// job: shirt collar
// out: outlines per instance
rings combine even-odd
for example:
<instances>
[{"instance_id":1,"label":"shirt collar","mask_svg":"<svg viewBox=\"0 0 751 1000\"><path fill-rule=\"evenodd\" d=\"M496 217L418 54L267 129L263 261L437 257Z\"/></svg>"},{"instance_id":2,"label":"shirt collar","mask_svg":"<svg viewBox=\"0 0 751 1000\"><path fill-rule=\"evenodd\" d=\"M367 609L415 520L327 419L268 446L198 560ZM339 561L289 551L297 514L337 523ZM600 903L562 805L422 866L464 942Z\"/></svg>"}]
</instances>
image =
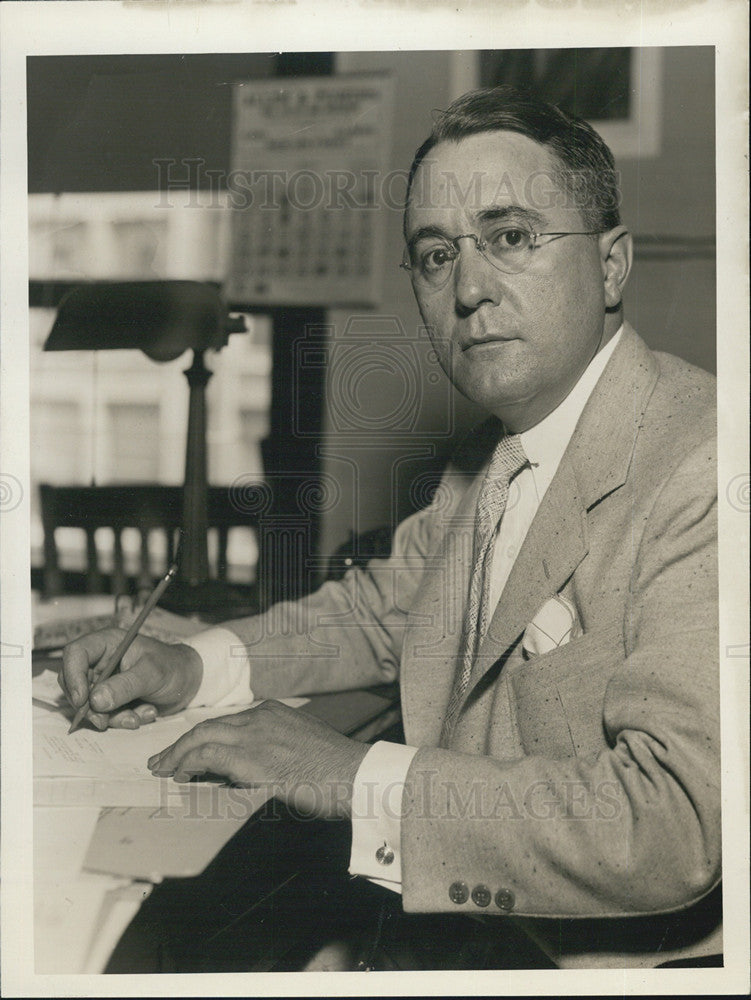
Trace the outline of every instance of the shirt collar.
<instances>
[{"instance_id":1,"label":"shirt collar","mask_svg":"<svg viewBox=\"0 0 751 1000\"><path fill-rule=\"evenodd\" d=\"M622 335L622 325L613 337L593 358L574 387L560 404L535 426L520 434L522 445L532 467L537 492L540 499L549 485L572 436L583 409Z\"/></svg>"}]
</instances>

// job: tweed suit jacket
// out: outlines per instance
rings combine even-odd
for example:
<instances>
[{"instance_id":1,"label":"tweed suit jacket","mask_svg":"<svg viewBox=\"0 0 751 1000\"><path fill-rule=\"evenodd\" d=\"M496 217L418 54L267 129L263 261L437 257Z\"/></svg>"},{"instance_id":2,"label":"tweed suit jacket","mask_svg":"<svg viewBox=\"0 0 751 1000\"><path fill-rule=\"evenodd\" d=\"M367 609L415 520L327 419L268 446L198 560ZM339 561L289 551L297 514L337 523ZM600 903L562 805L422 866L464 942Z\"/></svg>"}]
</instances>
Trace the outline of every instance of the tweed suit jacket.
<instances>
[{"instance_id":1,"label":"tweed suit jacket","mask_svg":"<svg viewBox=\"0 0 751 1000\"><path fill-rule=\"evenodd\" d=\"M399 525L391 555L324 587L306 601L278 606L261 618L231 623L252 654L256 694L271 696L348 688L399 677L406 742L419 748L410 768L402 802L403 907L410 912L464 912L490 919L516 919L561 965L648 965L684 955L717 951L721 837L719 762L718 594L716 549L716 408L713 377L672 356L652 353L628 325L595 388L515 562L477 657L449 748L437 745L455 674L472 562L472 531L478 487L502 427L493 417L474 433L446 471L431 506ZM569 599L580 621L582 634L562 646L528 659L522 647L523 632L542 604L558 593Z\"/></svg>"}]
</instances>

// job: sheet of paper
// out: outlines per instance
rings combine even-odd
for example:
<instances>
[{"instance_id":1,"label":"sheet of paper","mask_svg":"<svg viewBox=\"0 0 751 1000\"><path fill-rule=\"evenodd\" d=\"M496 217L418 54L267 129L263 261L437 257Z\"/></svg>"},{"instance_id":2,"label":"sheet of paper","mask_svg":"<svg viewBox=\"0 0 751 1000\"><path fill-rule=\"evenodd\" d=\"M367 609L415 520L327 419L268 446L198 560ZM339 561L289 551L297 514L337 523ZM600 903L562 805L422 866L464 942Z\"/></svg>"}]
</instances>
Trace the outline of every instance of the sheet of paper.
<instances>
[{"instance_id":1,"label":"sheet of paper","mask_svg":"<svg viewBox=\"0 0 751 1000\"><path fill-rule=\"evenodd\" d=\"M101 615L113 614L115 609L115 598L111 595L65 595L48 599L39 599L32 602L32 621L34 627L58 621Z\"/></svg>"},{"instance_id":2,"label":"sheet of paper","mask_svg":"<svg viewBox=\"0 0 751 1000\"><path fill-rule=\"evenodd\" d=\"M32 696L34 707L46 708L61 712L65 712L65 699L57 680L57 676L53 669L45 669L32 678Z\"/></svg>"},{"instance_id":3,"label":"sheet of paper","mask_svg":"<svg viewBox=\"0 0 751 1000\"><path fill-rule=\"evenodd\" d=\"M109 893L123 885L122 881L107 876L85 874L76 878L37 878L34 885L35 969L36 974L55 973L79 973L84 971L87 958L95 942L101 914Z\"/></svg>"},{"instance_id":4,"label":"sheet of paper","mask_svg":"<svg viewBox=\"0 0 751 1000\"><path fill-rule=\"evenodd\" d=\"M152 637L168 643L173 643L195 635L200 632L205 631L209 626L203 621L176 614L156 606L139 630L140 634ZM118 615L118 622L121 628L128 628L136 618L140 608L136 608L129 610L125 610Z\"/></svg>"},{"instance_id":5,"label":"sheet of paper","mask_svg":"<svg viewBox=\"0 0 751 1000\"><path fill-rule=\"evenodd\" d=\"M34 743L34 778L49 778L140 779L151 782L155 780L145 765L149 757L168 746L199 722L252 706L234 706L230 709L202 708L190 709L177 715L163 717L136 730L109 729L104 732L83 728L69 735L68 730L72 711L65 704L53 671L44 671L32 682ZM305 697L284 700L291 707L298 707L308 702Z\"/></svg>"},{"instance_id":6,"label":"sheet of paper","mask_svg":"<svg viewBox=\"0 0 751 1000\"><path fill-rule=\"evenodd\" d=\"M193 785L190 796L165 795L163 803L157 808L141 807L119 807L102 809L82 865L88 870L155 882L167 877L190 877L201 873L229 840L268 799L270 789L239 789L217 786Z\"/></svg>"},{"instance_id":7,"label":"sheet of paper","mask_svg":"<svg viewBox=\"0 0 751 1000\"><path fill-rule=\"evenodd\" d=\"M125 930L137 912L141 904L150 894L152 887L142 882L135 882L107 894L99 913L98 926L82 972L92 974L99 974L103 972L114 949Z\"/></svg>"},{"instance_id":8,"label":"sheet of paper","mask_svg":"<svg viewBox=\"0 0 751 1000\"><path fill-rule=\"evenodd\" d=\"M51 807L42 806L34 808L33 821L33 857L35 878L74 878L79 874L100 814L99 806L63 807Z\"/></svg>"}]
</instances>

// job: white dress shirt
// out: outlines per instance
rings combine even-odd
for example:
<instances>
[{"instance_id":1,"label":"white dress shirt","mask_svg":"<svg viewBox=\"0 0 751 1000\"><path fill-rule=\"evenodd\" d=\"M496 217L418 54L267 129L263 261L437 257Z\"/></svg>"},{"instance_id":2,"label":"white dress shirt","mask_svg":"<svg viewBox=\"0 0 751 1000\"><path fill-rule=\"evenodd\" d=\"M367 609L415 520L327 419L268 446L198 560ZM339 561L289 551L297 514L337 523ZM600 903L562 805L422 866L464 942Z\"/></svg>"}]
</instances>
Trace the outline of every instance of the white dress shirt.
<instances>
[{"instance_id":1,"label":"white dress shirt","mask_svg":"<svg viewBox=\"0 0 751 1000\"><path fill-rule=\"evenodd\" d=\"M542 499L554 476L581 414L621 335L621 328L602 350L598 352L567 397L538 424L519 435L529 463L512 481L507 503L494 546L490 591L490 607L496 607L513 565ZM352 804L353 835L349 871L366 877L396 891L401 891L401 797L406 775L417 748L380 741L374 744L363 759L355 777ZM200 634L187 641L201 655L204 666L202 683L191 705L211 705L224 707L248 701L251 667L249 657L237 655L241 642L230 630L218 626Z\"/></svg>"}]
</instances>

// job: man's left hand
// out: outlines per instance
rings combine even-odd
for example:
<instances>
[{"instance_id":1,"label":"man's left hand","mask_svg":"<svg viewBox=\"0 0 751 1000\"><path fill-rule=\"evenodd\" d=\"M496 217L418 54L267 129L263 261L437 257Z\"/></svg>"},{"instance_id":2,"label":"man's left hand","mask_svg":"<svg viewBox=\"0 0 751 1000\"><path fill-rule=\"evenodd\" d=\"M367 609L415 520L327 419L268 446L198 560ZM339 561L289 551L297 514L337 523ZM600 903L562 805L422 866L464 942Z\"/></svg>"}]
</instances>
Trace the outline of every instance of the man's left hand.
<instances>
[{"instance_id":1,"label":"man's left hand","mask_svg":"<svg viewBox=\"0 0 751 1000\"><path fill-rule=\"evenodd\" d=\"M307 815L325 818L345 818L350 816L353 782L360 763L369 749L368 745L349 739L316 718L272 700L267 700L257 707L200 723L170 746L149 759L148 765L153 774L160 777L174 776L175 781L186 782L196 775L208 773L220 775L241 786L263 785L270 788L272 795Z\"/></svg>"}]
</instances>

